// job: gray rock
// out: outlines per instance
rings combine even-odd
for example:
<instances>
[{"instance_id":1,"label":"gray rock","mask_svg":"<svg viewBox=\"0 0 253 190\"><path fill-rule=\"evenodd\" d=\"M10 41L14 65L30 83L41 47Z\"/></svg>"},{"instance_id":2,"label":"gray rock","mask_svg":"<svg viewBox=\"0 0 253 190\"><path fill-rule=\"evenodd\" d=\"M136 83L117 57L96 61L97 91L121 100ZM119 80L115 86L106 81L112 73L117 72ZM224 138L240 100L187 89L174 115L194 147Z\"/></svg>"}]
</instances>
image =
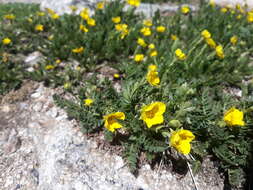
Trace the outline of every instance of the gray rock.
<instances>
[{"instance_id":1,"label":"gray rock","mask_svg":"<svg viewBox=\"0 0 253 190\"><path fill-rule=\"evenodd\" d=\"M30 54L25 58L24 62L24 66L25 66L27 71L29 72L33 72L34 71L34 67L38 65L43 59L43 57L41 53L37 51L35 52L34 52Z\"/></svg>"}]
</instances>

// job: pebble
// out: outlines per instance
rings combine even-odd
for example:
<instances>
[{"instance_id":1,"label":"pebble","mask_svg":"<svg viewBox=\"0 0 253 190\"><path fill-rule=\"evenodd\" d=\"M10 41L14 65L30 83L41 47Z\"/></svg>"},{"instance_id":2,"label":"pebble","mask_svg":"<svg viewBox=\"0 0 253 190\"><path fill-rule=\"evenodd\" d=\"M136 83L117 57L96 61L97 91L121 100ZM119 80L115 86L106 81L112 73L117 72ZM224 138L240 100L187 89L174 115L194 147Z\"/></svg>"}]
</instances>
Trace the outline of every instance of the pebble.
<instances>
[{"instance_id":1,"label":"pebble","mask_svg":"<svg viewBox=\"0 0 253 190\"><path fill-rule=\"evenodd\" d=\"M42 106L43 106L41 102L36 103L33 107L33 110L37 112L40 112L42 108Z\"/></svg>"},{"instance_id":2,"label":"pebble","mask_svg":"<svg viewBox=\"0 0 253 190\"><path fill-rule=\"evenodd\" d=\"M41 94L40 92L35 92L37 93L33 93L31 96L31 98L37 99L38 98L42 95Z\"/></svg>"},{"instance_id":3,"label":"pebble","mask_svg":"<svg viewBox=\"0 0 253 190\"><path fill-rule=\"evenodd\" d=\"M1 107L1 111L2 111L6 113L10 112L11 110L10 106L8 105L4 105L2 106Z\"/></svg>"}]
</instances>

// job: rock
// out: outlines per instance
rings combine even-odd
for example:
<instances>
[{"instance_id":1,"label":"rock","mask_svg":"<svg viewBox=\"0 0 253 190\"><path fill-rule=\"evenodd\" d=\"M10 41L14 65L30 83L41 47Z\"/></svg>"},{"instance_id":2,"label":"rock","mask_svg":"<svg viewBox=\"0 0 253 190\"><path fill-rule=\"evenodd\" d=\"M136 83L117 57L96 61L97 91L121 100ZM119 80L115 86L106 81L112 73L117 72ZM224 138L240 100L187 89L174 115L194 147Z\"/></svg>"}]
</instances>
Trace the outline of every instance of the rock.
<instances>
[{"instance_id":1,"label":"rock","mask_svg":"<svg viewBox=\"0 0 253 190\"><path fill-rule=\"evenodd\" d=\"M40 92L35 92L37 93L33 93L31 96L31 98L34 98L35 99L40 97L41 96Z\"/></svg>"},{"instance_id":2,"label":"rock","mask_svg":"<svg viewBox=\"0 0 253 190\"><path fill-rule=\"evenodd\" d=\"M57 89L52 89L46 88L41 85L36 85L37 98L30 98L21 102L17 102L15 107L9 106L10 111L4 113L0 108L0 166L1 170L0 179L0 190L18 189L41 190L70 190L74 189L119 190L135 190L139 189L152 190L156 189L171 190L192 190L194 187L189 172L184 178L178 179L176 174L164 169L158 170L152 170L148 164L141 167L137 178L131 173L123 160L120 156L98 149L98 145L94 139L89 139L78 130L76 122L68 120L65 112L54 105L52 95L58 92ZM223 189L223 181L214 167L212 167L211 162L207 162L209 167L208 171L200 173L195 176L199 189L214 190L218 190ZM22 142L18 144L18 139Z\"/></svg>"},{"instance_id":3,"label":"rock","mask_svg":"<svg viewBox=\"0 0 253 190\"><path fill-rule=\"evenodd\" d=\"M217 5L224 6L230 6L234 7L237 5L235 4L240 4L242 6L248 5L249 8L252 8L253 6L253 0L214 0L214 1Z\"/></svg>"},{"instance_id":4,"label":"rock","mask_svg":"<svg viewBox=\"0 0 253 190\"><path fill-rule=\"evenodd\" d=\"M38 65L40 61L41 62L43 59L43 57L41 53L37 51L36 51L32 53L27 56L24 61L24 66L25 66L27 71L32 72L34 71L34 67Z\"/></svg>"},{"instance_id":5,"label":"rock","mask_svg":"<svg viewBox=\"0 0 253 190\"><path fill-rule=\"evenodd\" d=\"M12 129L8 135L7 139L8 139L6 143L4 144L3 148L4 154L8 154L7 155L11 153L13 153L19 149L21 145L21 141L19 137L16 135L18 135L16 130L14 129Z\"/></svg>"}]
</instances>

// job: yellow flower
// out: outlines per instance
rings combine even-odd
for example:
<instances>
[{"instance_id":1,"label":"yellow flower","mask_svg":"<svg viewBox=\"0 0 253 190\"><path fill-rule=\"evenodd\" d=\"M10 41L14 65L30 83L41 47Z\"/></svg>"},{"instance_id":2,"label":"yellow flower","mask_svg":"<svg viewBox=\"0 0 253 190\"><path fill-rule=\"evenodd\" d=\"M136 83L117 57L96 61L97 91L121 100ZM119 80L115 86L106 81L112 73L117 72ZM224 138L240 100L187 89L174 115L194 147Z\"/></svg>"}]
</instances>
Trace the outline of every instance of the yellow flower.
<instances>
[{"instance_id":1,"label":"yellow flower","mask_svg":"<svg viewBox=\"0 0 253 190\"><path fill-rule=\"evenodd\" d=\"M229 10L227 8L223 7L223 9L222 7L220 11L223 13L225 13Z\"/></svg>"},{"instance_id":2,"label":"yellow flower","mask_svg":"<svg viewBox=\"0 0 253 190\"><path fill-rule=\"evenodd\" d=\"M40 12L36 12L36 15L39 16L44 16L45 14L45 12L44 12L38 11Z\"/></svg>"},{"instance_id":3,"label":"yellow flower","mask_svg":"<svg viewBox=\"0 0 253 190\"><path fill-rule=\"evenodd\" d=\"M171 37L171 39L175 41L176 40L179 38L177 36L172 34Z\"/></svg>"},{"instance_id":4,"label":"yellow flower","mask_svg":"<svg viewBox=\"0 0 253 190\"><path fill-rule=\"evenodd\" d=\"M53 14L51 14L51 18L56 20L57 19L59 18L59 15L55 13Z\"/></svg>"},{"instance_id":5,"label":"yellow flower","mask_svg":"<svg viewBox=\"0 0 253 190\"><path fill-rule=\"evenodd\" d=\"M148 27L152 26L152 21L153 20L147 19L143 21L143 24Z\"/></svg>"},{"instance_id":6,"label":"yellow flower","mask_svg":"<svg viewBox=\"0 0 253 190\"><path fill-rule=\"evenodd\" d=\"M30 24L31 23L33 22L32 18L27 18L27 20Z\"/></svg>"},{"instance_id":7,"label":"yellow flower","mask_svg":"<svg viewBox=\"0 0 253 190\"><path fill-rule=\"evenodd\" d=\"M73 11L71 12L75 12L77 9L77 7L73 5L69 6L69 8Z\"/></svg>"},{"instance_id":8,"label":"yellow flower","mask_svg":"<svg viewBox=\"0 0 253 190\"><path fill-rule=\"evenodd\" d=\"M205 30L202 31L201 34L203 38L208 39L206 38L211 38L211 35L209 31L205 29Z\"/></svg>"},{"instance_id":9,"label":"yellow flower","mask_svg":"<svg viewBox=\"0 0 253 190\"><path fill-rule=\"evenodd\" d=\"M96 5L96 9L101 10L104 8L104 2L98 2Z\"/></svg>"},{"instance_id":10,"label":"yellow flower","mask_svg":"<svg viewBox=\"0 0 253 190\"><path fill-rule=\"evenodd\" d=\"M71 83L67 82L65 83L64 84L64 89L69 89L71 87Z\"/></svg>"},{"instance_id":11,"label":"yellow flower","mask_svg":"<svg viewBox=\"0 0 253 190\"><path fill-rule=\"evenodd\" d=\"M236 36L232 36L230 39L230 43L234 45L236 45L236 44L238 41L238 37Z\"/></svg>"},{"instance_id":12,"label":"yellow flower","mask_svg":"<svg viewBox=\"0 0 253 190\"><path fill-rule=\"evenodd\" d=\"M105 124L104 123L105 129L106 127L109 131L113 132L116 130L114 129L121 128L122 128L122 125L116 120L125 120L125 114L122 112L114 112L116 113L112 113L104 116L103 117Z\"/></svg>"},{"instance_id":13,"label":"yellow flower","mask_svg":"<svg viewBox=\"0 0 253 190\"><path fill-rule=\"evenodd\" d=\"M159 79L158 72L155 70L149 70L146 76L146 78L150 85L154 86L158 86L160 82L160 77Z\"/></svg>"},{"instance_id":14,"label":"yellow flower","mask_svg":"<svg viewBox=\"0 0 253 190\"><path fill-rule=\"evenodd\" d=\"M53 40L54 36L55 35L50 35L49 37L48 35L48 40Z\"/></svg>"},{"instance_id":15,"label":"yellow flower","mask_svg":"<svg viewBox=\"0 0 253 190\"><path fill-rule=\"evenodd\" d=\"M157 56L158 52L155 50L150 52L150 56L153 57Z\"/></svg>"},{"instance_id":16,"label":"yellow flower","mask_svg":"<svg viewBox=\"0 0 253 190\"><path fill-rule=\"evenodd\" d=\"M214 8L215 7L215 3L214 0L210 0L209 3L210 6Z\"/></svg>"},{"instance_id":17,"label":"yellow flower","mask_svg":"<svg viewBox=\"0 0 253 190\"><path fill-rule=\"evenodd\" d=\"M181 7L181 11L183 14L187 14L191 11L190 10L189 6L185 5Z\"/></svg>"},{"instance_id":18,"label":"yellow flower","mask_svg":"<svg viewBox=\"0 0 253 190\"><path fill-rule=\"evenodd\" d=\"M244 10L241 6L241 5L237 3L236 6L236 8L240 13L244 14L246 12Z\"/></svg>"},{"instance_id":19,"label":"yellow flower","mask_svg":"<svg viewBox=\"0 0 253 190\"><path fill-rule=\"evenodd\" d=\"M149 129L150 128L154 125L161 124L165 121L164 120L163 115L166 109L166 105L162 102L155 102L148 105L143 106L141 110L141 115L140 119L144 121Z\"/></svg>"},{"instance_id":20,"label":"yellow flower","mask_svg":"<svg viewBox=\"0 0 253 190\"><path fill-rule=\"evenodd\" d=\"M191 149L191 147L190 142L195 139L195 138L194 134L190 131L188 130L180 129L180 130L172 132L170 139L170 146L174 147L177 151L185 155L189 154Z\"/></svg>"},{"instance_id":21,"label":"yellow flower","mask_svg":"<svg viewBox=\"0 0 253 190\"><path fill-rule=\"evenodd\" d=\"M127 29L128 27L128 25L126 24L116 24L115 27L116 30L121 32L121 39L123 39L127 34L128 36L129 30Z\"/></svg>"},{"instance_id":22,"label":"yellow flower","mask_svg":"<svg viewBox=\"0 0 253 190\"><path fill-rule=\"evenodd\" d=\"M180 60L185 60L186 59L186 55L183 53L181 49L176 49L175 53L176 57Z\"/></svg>"},{"instance_id":23,"label":"yellow flower","mask_svg":"<svg viewBox=\"0 0 253 190\"><path fill-rule=\"evenodd\" d=\"M211 38L206 38L205 40L208 45L212 48L216 48L216 42Z\"/></svg>"},{"instance_id":24,"label":"yellow flower","mask_svg":"<svg viewBox=\"0 0 253 190\"><path fill-rule=\"evenodd\" d=\"M132 6L137 7L140 5L140 1L142 0L127 0L127 3Z\"/></svg>"},{"instance_id":25,"label":"yellow flower","mask_svg":"<svg viewBox=\"0 0 253 190\"><path fill-rule=\"evenodd\" d=\"M60 58L59 60L58 58L55 62L56 64L60 64L61 62Z\"/></svg>"},{"instance_id":26,"label":"yellow flower","mask_svg":"<svg viewBox=\"0 0 253 190\"><path fill-rule=\"evenodd\" d=\"M78 48L72 49L72 52L75 53L81 53L85 50L83 49L85 48L82 47Z\"/></svg>"},{"instance_id":27,"label":"yellow flower","mask_svg":"<svg viewBox=\"0 0 253 190\"><path fill-rule=\"evenodd\" d=\"M89 9L88 8L84 8L80 13L80 15L84 20L88 20L89 16Z\"/></svg>"},{"instance_id":28,"label":"yellow flower","mask_svg":"<svg viewBox=\"0 0 253 190\"><path fill-rule=\"evenodd\" d=\"M90 106L94 101L93 100L88 98L89 99L85 99L84 102L85 107L86 106Z\"/></svg>"},{"instance_id":29,"label":"yellow flower","mask_svg":"<svg viewBox=\"0 0 253 190\"><path fill-rule=\"evenodd\" d=\"M151 64L150 66L149 64L148 70L151 71L156 71L157 70L157 66L153 64Z\"/></svg>"},{"instance_id":30,"label":"yellow flower","mask_svg":"<svg viewBox=\"0 0 253 190\"><path fill-rule=\"evenodd\" d=\"M220 45L218 45L218 47L217 45L215 49L216 53L216 54L219 58L224 59L225 56L223 51L223 47Z\"/></svg>"},{"instance_id":31,"label":"yellow flower","mask_svg":"<svg viewBox=\"0 0 253 190\"><path fill-rule=\"evenodd\" d=\"M38 31L43 31L44 30L44 26L40 24L39 24L35 26L35 30Z\"/></svg>"},{"instance_id":32,"label":"yellow flower","mask_svg":"<svg viewBox=\"0 0 253 190\"><path fill-rule=\"evenodd\" d=\"M127 29L128 27L128 25L126 24L116 24L115 27L116 30L119 31L123 31Z\"/></svg>"},{"instance_id":33,"label":"yellow flower","mask_svg":"<svg viewBox=\"0 0 253 190\"><path fill-rule=\"evenodd\" d=\"M126 29L122 31L121 34L121 39L124 39L126 35L130 34L129 33L129 31L130 30Z\"/></svg>"},{"instance_id":34,"label":"yellow flower","mask_svg":"<svg viewBox=\"0 0 253 190\"><path fill-rule=\"evenodd\" d=\"M151 49L155 49L155 45L152 43L150 44L149 44L148 48Z\"/></svg>"},{"instance_id":35,"label":"yellow flower","mask_svg":"<svg viewBox=\"0 0 253 190\"><path fill-rule=\"evenodd\" d=\"M112 22L116 24L121 22L121 17L117 16L119 17L114 17L112 18Z\"/></svg>"},{"instance_id":36,"label":"yellow flower","mask_svg":"<svg viewBox=\"0 0 253 190\"><path fill-rule=\"evenodd\" d=\"M140 62L143 61L144 57L144 55L142 54L136 54L134 58L134 59L136 62Z\"/></svg>"},{"instance_id":37,"label":"yellow flower","mask_svg":"<svg viewBox=\"0 0 253 190\"><path fill-rule=\"evenodd\" d=\"M55 13L52 9L48 8L46 8L47 12L52 15L52 14L56 14Z\"/></svg>"},{"instance_id":38,"label":"yellow flower","mask_svg":"<svg viewBox=\"0 0 253 190\"><path fill-rule=\"evenodd\" d=\"M80 24L80 27L79 27L81 31L82 31L87 33L88 31L88 30L84 25Z\"/></svg>"},{"instance_id":39,"label":"yellow flower","mask_svg":"<svg viewBox=\"0 0 253 190\"><path fill-rule=\"evenodd\" d=\"M13 14L8 14L3 16L5 17L4 18L9 20L13 20L17 17Z\"/></svg>"},{"instance_id":40,"label":"yellow flower","mask_svg":"<svg viewBox=\"0 0 253 190\"><path fill-rule=\"evenodd\" d=\"M145 36L150 36L151 35L151 31L149 27L144 27L139 31Z\"/></svg>"},{"instance_id":41,"label":"yellow flower","mask_svg":"<svg viewBox=\"0 0 253 190\"><path fill-rule=\"evenodd\" d=\"M2 41L3 44L6 45L10 44L11 43L11 39L9 38L4 38Z\"/></svg>"},{"instance_id":42,"label":"yellow flower","mask_svg":"<svg viewBox=\"0 0 253 190\"><path fill-rule=\"evenodd\" d=\"M48 65L44 68L47 70L52 70L56 67L52 65Z\"/></svg>"},{"instance_id":43,"label":"yellow flower","mask_svg":"<svg viewBox=\"0 0 253 190\"><path fill-rule=\"evenodd\" d=\"M88 18L87 20L87 24L90 26L95 26L96 24L95 20L91 18Z\"/></svg>"},{"instance_id":44,"label":"yellow flower","mask_svg":"<svg viewBox=\"0 0 253 190\"><path fill-rule=\"evenodd\" d=\"M242 16L240 13L239 15L237 15L236 19L239 20L243 17Z\"/></svg>"},{"instance_id":45,"label":"yellow flower","mask_svg":"<svg viewBox=\"0 0 253 190\"><path fill-rule=\"evenodd\" d=\"M163 33L166 29L164 26L158 26L156 29L157 32Z\"/></svg>"},{"instance_id":46,"label":"yellow flower","mask_svg":"<svg viewBox=\"0 0 253 190\"><path fill-rule=\"evenodd\" d=\"M120 78L120 75L116 73L112 76L116 79Z\"/></svg>"},{"instance_id":47,"label":"yellow flower","mask_svg":"<svg viewBox=\"0 0 253 190\"><path fill-rule=\"evenodd\" d=\"M233 126L235 125L240 126L244 126L245 124L244 120L243 122L243 116L244 118L243 112L239 110L234 107L231 108L227 111L225 113L223 119L226 123L229 126Z\"/></svg>"},{"instance_id":48,"label":"yellow flower","mask_svg":"<svg viewBox=\"0 0 253 190\"><path fill-rule=\"evenodd\" d=\"M248 12L247 19L248 22L251 23L253 22L253 13L252 12Z\"/></svg>"},{"instance_id":49,"label":"yellow flower","mask_svg":"<svg viewBox=\"0 0 253 190\"><path fill-rule=\"evenodd\" d=\"M139 38L138 38L137 42L140 46L144 47L148 46L147 45L144 40L145 39Z\"/></svg>"}]
</instances>

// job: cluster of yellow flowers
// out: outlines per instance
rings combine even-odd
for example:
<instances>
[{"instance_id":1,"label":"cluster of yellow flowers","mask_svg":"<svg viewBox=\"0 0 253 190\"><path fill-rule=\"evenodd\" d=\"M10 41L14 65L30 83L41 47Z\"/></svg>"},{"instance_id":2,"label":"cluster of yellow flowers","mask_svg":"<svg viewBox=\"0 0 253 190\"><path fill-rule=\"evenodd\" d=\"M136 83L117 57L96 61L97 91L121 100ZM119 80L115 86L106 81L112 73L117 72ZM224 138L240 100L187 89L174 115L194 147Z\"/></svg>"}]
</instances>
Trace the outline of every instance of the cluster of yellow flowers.
<instances>
[{"instance_id":1,"label":"cluster of yellow flowers","mask_svg":"<svg viewBox=\"0 0 253 190\"><path fill-rule=\"evenodd\" d=\"M129 33L128 26L127 24L116 24L115 27L116 30L120 32L121 36L121 39L124 39L126 35L130 34Z\"/></svg>"},{"instance_id":2,"label":"cluster of yellow flowers","mask_svg":"<svg viewBox=\"0 0 253 190\"><path fill-rule=\"evenodd\" d=\"M204 38L206 42L211 48L215 49L216 54L220 59L224 59L225 56L222 45L219 45L217 46L215 41L212 39L211 34L208 30L207 31L206 29L202 31L201 34L203 38ZM234 36L233 41L234 45L237 41L235 42L236 39L235 38Z\"/></svg>"},{"instance_id":3,"label":"cluster of yellow flowers","mask_svg":"<svg viewBox=\"0 0 253 190\"><path fill-rule=\"evenodd\" d=\"M175 52L176 57L180 60L185 60L186 58L186 54L180 49L176 49Z\"/></svg>"},{"instance_id":4,"label":"cluster of yellow flowers","mask_svg":"<svg viewBox=\"0 0 253 190\"><path fill-rule=\"evenodd\" d=\"M148 105L144 105L141 110L141 114L140 119L144 121L148 128L150 128L155 125L162 124L164 121L163 113L164 114L166 110L166 105L162 102L154 102ZM170 136L170 146L173 147L179 152L185 155L189 154L191 149L191 144L190 144L195 138L194 134L191 131L183 129L178 129L180 130L173 131ZM223 119L229 127L230 126L243 126L246 124L243 120L243 112L233 107L232 108L225 112ZM120 120L125 120L125 114L122 112L116 112L103 116L104 122L104 126L110 131L114 133L115 129L122 128L122 124L117 121ZM86 102L93 102L93 100L86 99L85 102L85 104L90 104ZM153 65L149 69L153 70L157 67Z\"/></svg>"},{"instance_id":5,"label":"cluster of yellow flowers","mask_svg":"<svg viewBox=\"0 0 253 190\"><path fill-rule=\"evenodd\" d=\"M204 38L206 42L210 47L215 49L216 47L217 46L215 41L213 40L209 31L205 29L205 30L202 31L201 34L203 38Z\"/></svg>"},{"instance_id":6,"label":"cluster of yellow flowers","mask_svg":"<svg viewBox=\"0 0 253 190\"><path fill-rule=\"evenodd\" d=\"M49 14L51 18L57 20L55 19L59 19L60 16L51 9L48 8L46 9Z\"/></svg>"},{"instance_id":7,"label":"cluster of yellow flowers","mask_svg":"<svg viewBox=\"0 0 253 190\"><path fill-rule=\"evenodd\" d=\"M164 114L166 110L166 105L162 102L154 102L148 105L144 105L141 110L141 114L140 119L144 121L148 128L150 128L155 125L162 124L164 121L163 113ZM175 148L176 150L185 155L190 153L191 146L190 143L195 137L192 133L192 132L188 130L180 129L180 130L172 132L170 139L170 146ZM103 116L104 121L104 125L109 131L113 132L117 129L123 127L121 123L119 123L119 120L125 120L125 114L122 112L116 112Z\"/></svg>"},{"instance_id":8,"label":"cluster of yellow flowers","mask_svg":"<svg viewBox=\"0 0 253 190\"><path fill-rule=\"evenodd\" d=\"M253 21L253 10L247 13L247 21L250 23L252 23Z\"/></svg>"},{"instance_id":9,"label":"cluster of yellow flowers","mask_svg":"<svg viewBox=\"0 0 253 190\"><path fill-rule=\"evenodd\" d=\"M96 21L92 18L89 16L89 9L88 8L84 8L80 13L81 18L86 21L86 23L90 26L95 26L96 25Z\"/></svg>"},{"instance_id":10,"label":"cluster of yellow flowers","mask_svg":"<svg viewBox=\"0 0 253 190\"><path fill-rule=\"evenodd\" d=\"M150 36L152 33L150 28L148 27L144 27L139 31L145 36Z\"/></svg>"},{"instance_id":11,"label":"cluster of yellow flowers","mask_svg":"<svg viewBox=\"0 0 253 190\"><path fill-rule=\"evenodd\" d=\"M148 45L148 49L151 51L149 53L150 57L154 57L158 55L158 53L155 49L155 45L152 43ZM138 38L137 40L137 44L145 48L146 46L147 48L147 44L143 38Z\"/></svg>"},{"instance_id":12,"label":"cluster of yellow flowers","mask_svg":"<svg viewBox=\"0 0 253 190\"><path fill-rule=\"evenodd\" d=\"M246 6L242 7L240 4L236 4L236 6L235 7L231 6L222 7L220 10L220 12L225 13L231 13L232 15L236 15L236 19L241 19L243 15L245 15L248 23L252 23L253 21L253 9L249 11L247 11L248 7ZM209 4L211 5L209 6L215 7L215 4L213 0L210 0Z\"/></svg>"}]
</instances>

